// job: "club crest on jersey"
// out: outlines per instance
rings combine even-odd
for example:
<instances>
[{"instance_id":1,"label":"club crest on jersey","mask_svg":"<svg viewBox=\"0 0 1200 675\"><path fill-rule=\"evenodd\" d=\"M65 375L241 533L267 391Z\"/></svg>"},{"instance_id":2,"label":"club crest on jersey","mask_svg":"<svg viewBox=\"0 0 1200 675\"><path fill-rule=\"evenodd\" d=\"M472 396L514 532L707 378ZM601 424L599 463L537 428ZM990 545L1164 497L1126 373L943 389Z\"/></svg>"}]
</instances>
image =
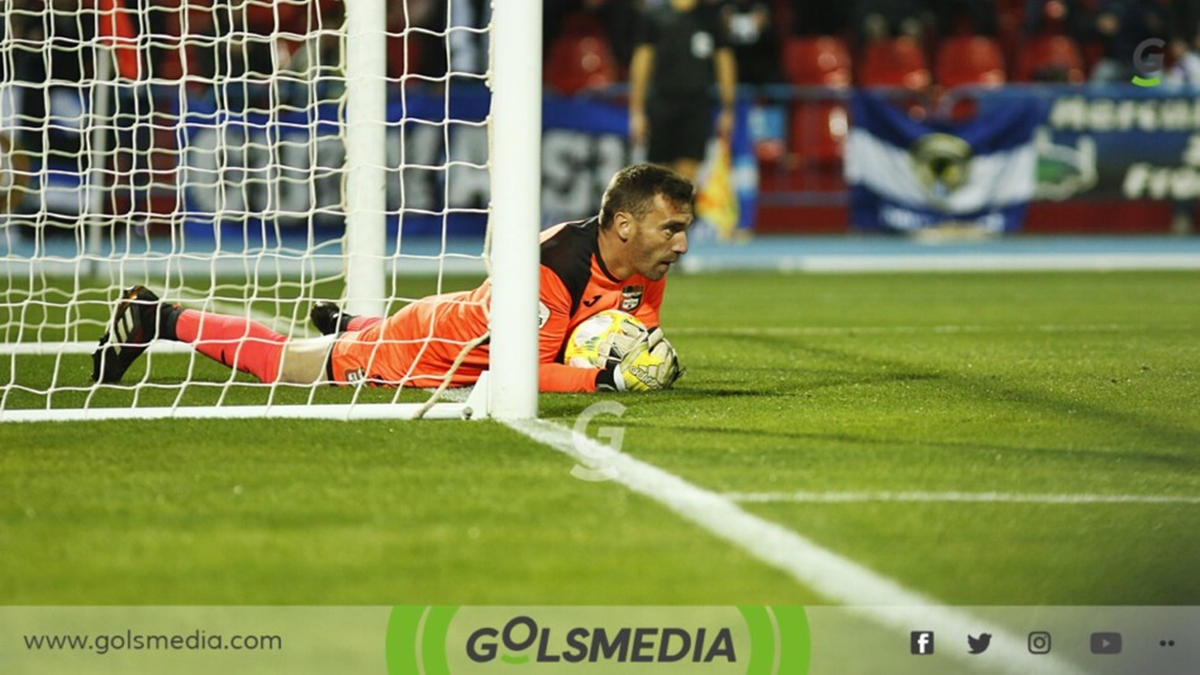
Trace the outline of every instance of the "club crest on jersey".
<instances>
[{"instance_id":1,"label":"club crest on jersey","mask_svg":"<svg viewBox=\"0 0 1200 675\"><path fill-rule=\"evenodd\" d=\"M623 288L622 295L621 310L628 312L635 310L641 305L644 289L640 284L635 286L627 286Z\"/></svg>"}]
</instances>

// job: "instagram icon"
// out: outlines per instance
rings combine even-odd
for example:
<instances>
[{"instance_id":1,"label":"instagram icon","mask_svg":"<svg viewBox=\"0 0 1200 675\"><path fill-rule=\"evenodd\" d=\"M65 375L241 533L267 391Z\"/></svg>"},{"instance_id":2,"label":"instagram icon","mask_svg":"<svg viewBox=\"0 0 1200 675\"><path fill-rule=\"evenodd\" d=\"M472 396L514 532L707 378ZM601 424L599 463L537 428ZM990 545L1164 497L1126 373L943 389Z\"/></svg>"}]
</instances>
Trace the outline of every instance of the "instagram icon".
<instances>
[{"instance_id":1,"label":"instagram icon","mask_svg":"<svg viewBox=\"0 0 1200 675\"><path fill-rule=\"evenodd\" d=\"M1048 654L1051 650L1051 636L1049 632L1041 631L1035 631L1028 634L1028 649L1031 654Z\"/></svg>"}]
</instances>

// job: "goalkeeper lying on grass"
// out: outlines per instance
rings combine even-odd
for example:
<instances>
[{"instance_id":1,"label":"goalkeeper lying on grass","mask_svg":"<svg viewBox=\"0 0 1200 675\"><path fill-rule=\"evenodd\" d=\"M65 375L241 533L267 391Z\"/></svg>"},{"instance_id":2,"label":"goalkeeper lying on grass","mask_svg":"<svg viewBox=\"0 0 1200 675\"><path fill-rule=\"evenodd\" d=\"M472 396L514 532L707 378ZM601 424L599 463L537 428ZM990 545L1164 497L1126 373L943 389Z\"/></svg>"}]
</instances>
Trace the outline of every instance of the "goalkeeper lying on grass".
<instances>
[{"instance_id":1,"label":"goalkeeper lying on grass","mask_svg":"<svg viewBox=\"0 0 1200 675\"><path fill-rule=\"evenodd\" d=\"M617 172L603 195L599 217L560 225L542 233L540 275L539 390L549 392L664 389L671 387L680 374L677 355L658 327L667 271L688 250L687 233L693 219L694 184L668 169L642 163ZM115 384L154 338L190 342L198 352L267 383L366 383L389 386L438 387L466 344L488 335L489 281L473 290L432 296L410 303L387 319L349 315L328 302L315 305L310 316L324 337L291 340L252 320L185 309L165 303L144 286L135 286L122 296L109 329L94 354L93 380ZM576 368L561 363L564 345L574 329L591 316L615 308L632 314L650 330L632 330L623 340L620 362L595 369ZM489 347L484 339L466 354L451 380L452 387L473 384L489 364Z\"/></svg>"}]
</instances>

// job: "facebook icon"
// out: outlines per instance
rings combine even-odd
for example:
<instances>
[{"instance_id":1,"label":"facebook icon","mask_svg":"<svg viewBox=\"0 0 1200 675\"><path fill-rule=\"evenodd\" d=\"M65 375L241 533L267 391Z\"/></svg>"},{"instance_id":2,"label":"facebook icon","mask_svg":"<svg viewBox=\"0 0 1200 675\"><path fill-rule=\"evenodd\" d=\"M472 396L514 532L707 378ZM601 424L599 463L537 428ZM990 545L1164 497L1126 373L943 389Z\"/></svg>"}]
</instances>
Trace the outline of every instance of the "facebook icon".
<instances>
[{"instance_id":1,"label":"facebook icon","mask_svg":"<svg viewBox=\"0 0 1200 675\"><path fill-rule=\"evenodd\" d=\"M934 653L934 632L930 631L912 631L910 639L910 647L912 655L930 655Z\"/></svg>"}]
</instances>

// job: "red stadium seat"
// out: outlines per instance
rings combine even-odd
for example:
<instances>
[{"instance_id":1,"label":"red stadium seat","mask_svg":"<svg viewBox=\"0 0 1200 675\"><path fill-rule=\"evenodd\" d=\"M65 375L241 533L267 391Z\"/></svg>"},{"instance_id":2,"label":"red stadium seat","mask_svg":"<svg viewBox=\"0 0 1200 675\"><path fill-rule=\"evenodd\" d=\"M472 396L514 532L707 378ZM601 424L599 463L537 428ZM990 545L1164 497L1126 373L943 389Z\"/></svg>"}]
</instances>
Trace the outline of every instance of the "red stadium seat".
<instances>
[{"instance_id":1,"label":"red stadium seat","mask_svg":"<svg viewBox=\"0 0 1200 675\"><path fill-rule=\"evenodd\" d=\"M564 17L558 31L558 35L566 35L574 37L602 37L606 35L606 30L604 24L596 14L586 11L575 11Z\"/></svg>"},{"instance_id":2,"label":"red stadium seat","mask_svg":"<svg viewBox=\"0 0 1200 675\"><path fill-rule=\"evenodd\" d=\"M604 39L596 36L584 36L564 35L556 39L551 45L544 72L544 80L549 87L562 94L572 95L585 89L602 87L615 83L618 78L618 68L610 47Z\"/></svg>"},{"instance_id":3,"label":"red stadium seat","mask_svg":"<svg viewBox=\"0 0 1200 675\"><path fill-rule=\"evenodd\" d=\"M790 150L800 162L808 165L827 163L841 160L843 156L845 139L848 129L847 113L844 105L839 102L827 101L800 101L793 107L789 127Z\"/></svg>"},{"instance_id":4,"label":"red stadium seat","mask_svg":"<svg viewBox=\"0 0 1200 675\"><path fill-rule=\"evenodd\" d=\"M930 85L931 77L926 58L919 43L910 38L900 37L892 39L873 42L865 47L861 56L861 65L858 72L858 84L865 86L878 86L901 87L916 90L924 89Z\"/></svg>"},{"instance_id":5,"label":"red stadium seat","mask_svg":"<svg viewBox=\"0 0 1200 675\"><path fill-rule=\"evenodd\" d=\"M935 73L938 84L944 88L966 85L999 86L1007 80L1005 64L1000 46L996 39L977 35L964 35L946 38L938 45L935 66Z\"/></svg>"},{"instance_id":6,"label":"red stadium seat","mask_svg":"<svg viewBox=\"0 0 1200 675\"><path fill-rule=\"evenodd\" d=\"M806 93L793 103L790 115L788 134L790 152L801 162L808 165L826 163L841 160L847 124L845 106L839 101L819 94ZM851 55L844 40L830 36L796 36L788 39L784 44L783 69L790 83L802 87L825 87L844 90L852 84Z\"/></svg>"},{"instance_id":7,"label":"red stadium seat","mask_svg":"<svg viewBox=\"0 0 1200 675\"><path fill-rule=\"evenodd\" d=\"M1022 82L1057 82L1082 83L1086 81L1085 62L1078 44L1069 36L1044 34L1035 36L1024 42L1018 52L1014 68L1014 80Z\"/></svg>"},{"instance_id":8,"label":"red stadium seat","mask_svg":"<svg viewBox=\"0 0 1200 675\"><path fill-rule=\"evenodd\" d=\"M785 43L783 55L784 59L783 68L789 82L796 85L819 85L835 87L848 87L852 80L852 73L850 52L844 40L830 36L797 36L789 38Z\"/></svg>"}]
</instances>

